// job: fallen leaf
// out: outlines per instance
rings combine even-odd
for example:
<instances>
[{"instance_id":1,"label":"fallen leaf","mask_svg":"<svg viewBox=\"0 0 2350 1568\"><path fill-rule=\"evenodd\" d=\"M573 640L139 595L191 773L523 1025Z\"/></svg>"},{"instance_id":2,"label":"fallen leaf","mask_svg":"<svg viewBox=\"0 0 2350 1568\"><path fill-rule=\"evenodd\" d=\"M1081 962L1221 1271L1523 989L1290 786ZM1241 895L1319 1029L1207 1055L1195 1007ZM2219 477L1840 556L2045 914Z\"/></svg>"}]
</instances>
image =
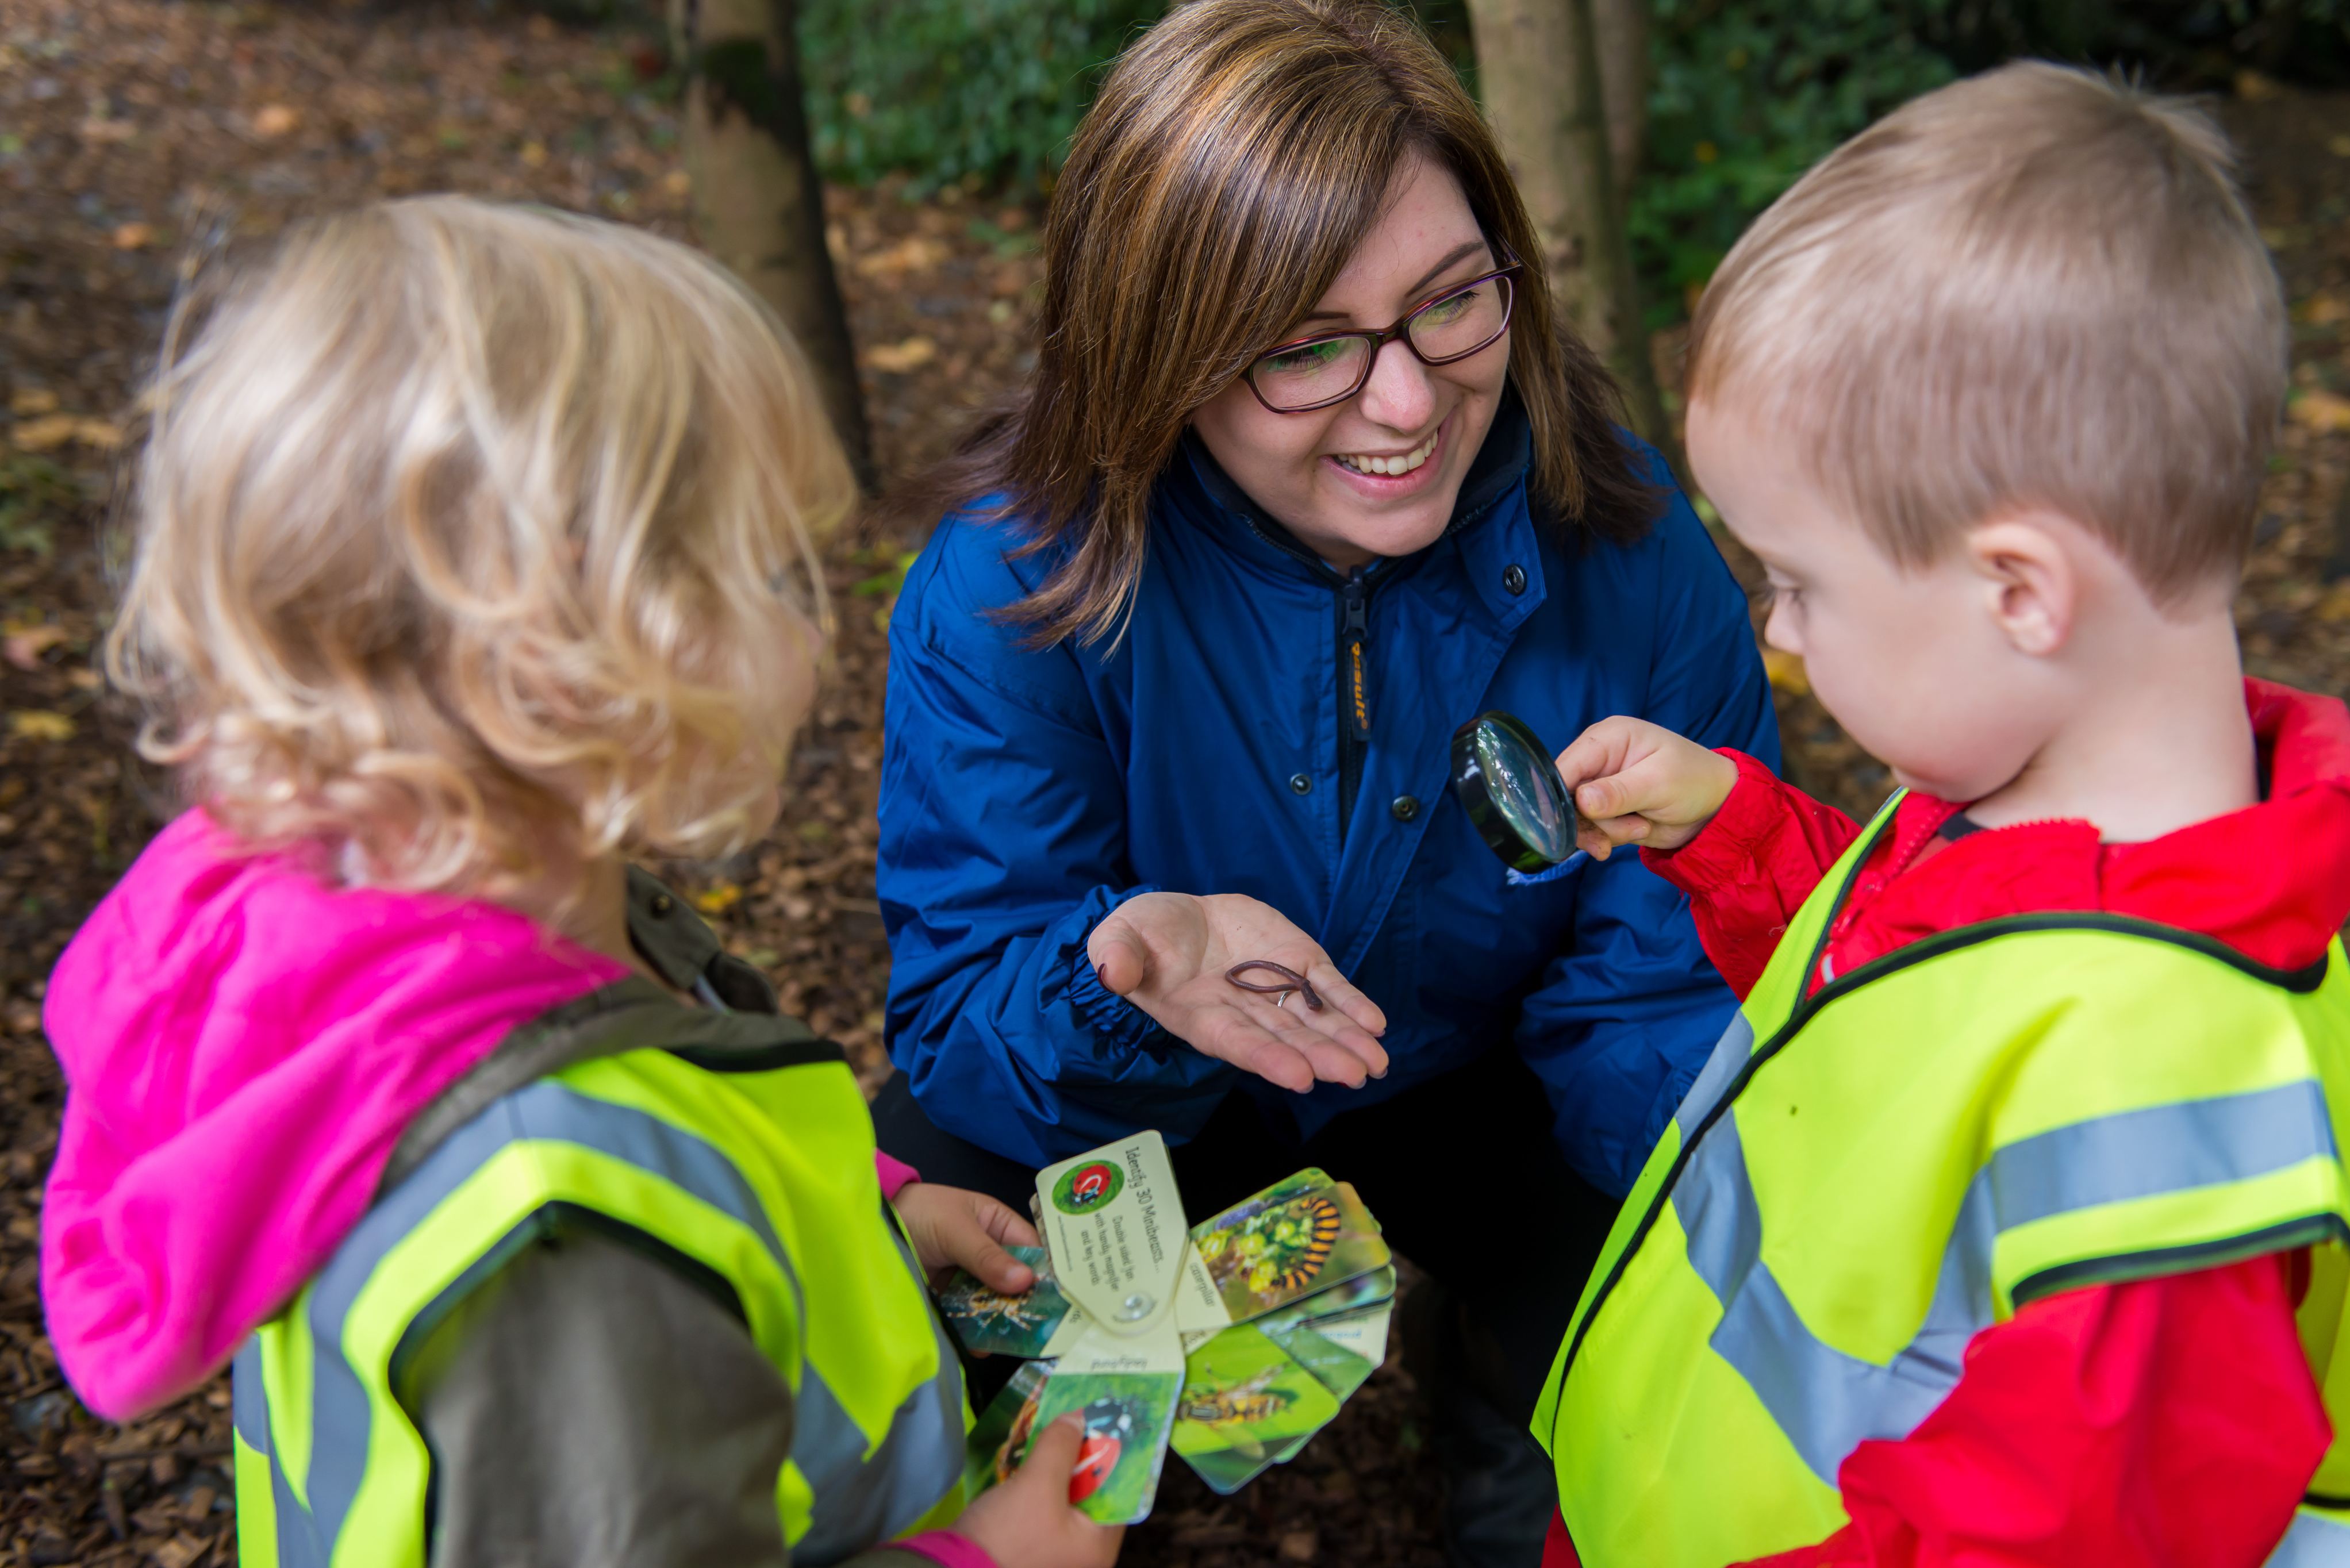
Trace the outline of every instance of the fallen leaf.
<instances>
[{"instance_id":1,"label":"fallen leaf","mask_svg":"<svg viewBox=\"0 0 2350 1568\"><path fill-rule=\"evenodd\" d=\"M93 116L80 122L78 132L85 141L101 144L120 143L133 139L137 133L136 123L127 119L110 119L100 116Z\"/></svg>"},{"instance_id":2,"label":"fallen leaf","mask_svg":"<svg viewBox=\"0 0 2350 1568\"><path fill-rule=\"evenodd\" d=\"M130 222L118 226L112 234L111 242L115 248L126 251L142 249L154 242L156 232L152 224L141 222Z\"/></svg>"},{"instance_id":3,"label":"fallen leaf","mask_svg":"<svg viewBox=\"0 0 2350 1568\"><path fill-rule=\"evenodd\" d=\"M937 356L938 346L931 337L918 334L895 344L875 346L865 352L865 362L872 369L886 372L908 371L928 363Z\"/></svg>"},{"instance_id":4,"label":"fallen leaf","mask_svg":"<svg viewBox=\"0 0 2350 1568\"><path fill-rule=\"evenodd\" d=\"M2314 607L2314 616L2322 621L2337 625L2350 621L2350 580L2334 586Z\"/></svg>"},{"instance_id":5,"label":"fallen leaf","mask_svg":"<svg viewBox=\"0 0 2350 1568\"><path fill-rule=\"evenodd\" d=\"M252 123L253 131L259 138L270 140L294 130L299 120L298 111L285 104L272 104L264 107L255 114Z\"/></svg>"},{"instance_id":6,"label":"fallen leaf","mask_svg":"<svg viewBox=\"0 0 2350 1568\"><path fill-rule=\"evenodd\" d=\"M549 151L543 142L534 140L525 142L519 151L519 159L525 167L536 169L544 166L548 161Z\"/></svg>"},{"instance_id":7,"label":"fallen leaf","mask_svg":"<svg viewBox=\"0 0 2350 1568\"><path fill-rule=\"evenodd\" d=\"M5 629L5 642L0 642L8 662L21 670L30 671L39 667L41 655L49 648L66 640L68 633L63 626L54 624L25 626L12 624Z\"/></svg>"},{"instance_id":8,"label":"fallen leaf","mask_svg":"<svg viewBox=\"0 0 2350 1568\"><path fill-rule=\"evenodd\" d=\"M47 711L19 711L9 713L11 732L18 737L37 742L62 742L71 739L75 732L74 721L63 714Z\"/></svg>"},{"instance_id":9,"label":"fallen leaf","mask_svg":"<svg viewBox=\"0 0 2350 1568\"><path fill-rule=\"evenodd\" d=\"M102 420L85 418L77 422L74 437L82 444L101 450L112 450L121 445L124 436L119 426Z\"/></svg>"},{"instance_id":10,"label":"fallen leaf","mask_svg":"<svg viewBox=\"0 0 2350 1568\"><path fill-rule=\"evenodd\" d=\"M47 389L26 389L15 392L10 400L10 412L20 417L34 416L55 411L58 407L58 400L55 393Z\"/></svg>"},{"instance_id":11,"label":"fallen leaf","mask_svg":"<svg viewBox=\"0 0 2350 1568\"><path fill-rule=\"evenodd\" d=\"M204 1552L209 1543L182 1531L168 1541L151 1550L151 1556L163 1568L185 1568Z\"/></svg>"},{"instance_id":12,"label":"fallen leaf","mask_svg":"<svg viewBox=\"0 0 2350 1568\"><path fill-rule=\"evenodd\" d=\"M1766 649L1762 652L1769 683L1775 689L1794 696L1807 695L1811 690L1802 657L1776 649Z\"/></svg>"},{"instance_id":13,"label":"fallen leaf","mask_svg":"<svg viewBox=\"0 0 2350 1568\"><path fill-rule=\"evenodd\" d=\"M2303 301L2295 313L2300 320L2312 326L2330 326L2350 318L2350 302L2345 302L2342 296L2329 291L2319 291Z\"/></svg>"},{"instance_id":14,"label":"fallen leaf","mask_svg":"<svg viewBox=\"0 0 2350 1568\"><path fill-rule=\"evenodd\" d=\"M941 241L921 235L914 235L894 244L859 257L855 264L855 270L862 275L874 277L900 275L907 273L928 271L947 259L951 253L949 246Z\"/></svg>"},{"instance_id":15,"label":"fallen leaf","mask_svg":"<svg viewBox=\"0 0 2350 1568\"><path fill-rule=\"evenodd\" d=\"M2293 399L2287 413L2293 421L2317 431L2333 432L2350 429L2350 400L2323 389L2302 391Z\"/></svg>"},{"instance_id":16,"label":"fallen leaf","mask_svg":"<svg viewBox=\"0 0 2350 1568\"><path fill-rule=\"evenodd\" d=\"M2257 71L2247 68L2237 71L2232 83L2237 96L2247 102L2258 102L2275 97L2280 89L2275 81Z\"/></svg>"},{"instance_id":17,"label":"fallen leaf","mask_svg":"<svg viewBox=\"0 0 2350 1568\"><path fill-rule=\"evenodd\" d=\"M673 169L664 175L661 182L665 190L674 196L684 196L690 194L692 188L692 179L691 173L683 169Z\"/></svg>"},{"instance_id":18,"label":"fallen leaf","mask_svg":"<svg viewBox=\"0 0 2350 1568\"><path fill-rule=\"evenodd\" d=\"M1318 1554L1318 1532L1309 1529L1287 1532L1282 1536L1279 1544L1278 1554L1284 1561L1303 1563L1314 1562Z\"/></svg>"},{"instance_id":19,"label":"fallen leaf","mask_svg":"<svg viewBox=\"0 0 2350 1568\"><path fill-rule=\"evenodd\" d=\"M9 434L10 443L26 452L44 452L59 447L77 438L81 421L79 417L68 414L56 413L18 423Z\"/></svg>"},{"instance_id":20,"label":"fallen leaf","mask_svg":"<svg viewBox=\"0 0 2350 1568\"><path fill-rule=\"evenodd\" d=\"M721 880L694 897L693 901L697 909L706 915L722 915L743 898L743 889L733 882Z\"/></svg>"}]
</instances>

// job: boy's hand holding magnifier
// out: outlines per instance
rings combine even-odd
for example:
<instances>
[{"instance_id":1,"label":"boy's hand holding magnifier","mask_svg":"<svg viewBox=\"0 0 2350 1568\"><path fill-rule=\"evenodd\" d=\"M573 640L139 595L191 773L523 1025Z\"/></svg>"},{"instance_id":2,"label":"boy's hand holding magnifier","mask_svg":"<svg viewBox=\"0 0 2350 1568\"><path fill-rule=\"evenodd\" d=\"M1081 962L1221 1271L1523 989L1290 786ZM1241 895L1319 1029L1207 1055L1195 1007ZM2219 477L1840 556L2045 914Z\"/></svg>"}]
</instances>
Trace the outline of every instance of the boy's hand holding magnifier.
<instances>
[{"instance_id":1,"label":"boy's hand holding magnifier","mask_svg":"<svg viewBox=\"0 0 2350 1568\"><path fill-rule=\"evenodd\" d=\"M1617 715L1592 724L1555 759L1555 765L1572 794L1576 810L1576 846L1603 860L1619 845L1670 850L1687 844L1711 821L1738 780L1738 767L1733 762L1653 722Z\"/></svg>"}]
</instances>

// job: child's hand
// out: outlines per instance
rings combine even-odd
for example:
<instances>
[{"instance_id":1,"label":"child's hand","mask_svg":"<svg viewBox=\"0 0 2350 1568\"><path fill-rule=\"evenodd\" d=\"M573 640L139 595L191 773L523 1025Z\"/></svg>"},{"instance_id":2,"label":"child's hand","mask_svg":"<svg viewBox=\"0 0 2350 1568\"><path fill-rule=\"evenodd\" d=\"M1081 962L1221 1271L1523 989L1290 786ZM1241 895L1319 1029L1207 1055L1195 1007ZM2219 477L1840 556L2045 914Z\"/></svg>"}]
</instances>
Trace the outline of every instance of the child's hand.
<instances>
[{"instance_id":1,"label":"child's hand","mask_svg":"<svg viewBox=\"0 0 2350 1568\"><path fill-rule=\"evenodd\" d=\"M1035 1282L1034 1272L1004 1250L1008 1245L1036 1246L1039 1239L1030 1223L993 1197L965 1189L917 1181L901 1188L892 1201L920 1263L934 1283L941 1282L950 1268L962 1267L993 1289L1013 1295L1027 1291Z\"/></svg>"},{"instance_id":2,"label":"child's hand","mask_svg":"<svg viewBox=\"0 0 2350 1568\"><path fill-rule=\"evenodd\" d=\"M1597 859L1606 859L1615 846L1630 844L1671 850L1688 843L1711 819L1738 780L1736 763L1652 722L1618 715L1593 724L1555 760L1558 770L1573 794L1579 816L1576 843Z\"/></svg>"},{"instance_id":3,"label":"child's hand","mask_svg":"<svg viewBox=\"0 0 2350 1568\"><path fill-rule=\"evenodd\" d=\"M1055 1420L1036 1435L1025 1461L1011 1479L977 1498L952 1528L985 1551L1001 1568L1109 1568L1118 1558L1125 1527L1104 1525L1088 1518L1066 1500L1071 1476L1083 1439L1083 1419L1073 1412Z\"/></svg>"}]
</instances>

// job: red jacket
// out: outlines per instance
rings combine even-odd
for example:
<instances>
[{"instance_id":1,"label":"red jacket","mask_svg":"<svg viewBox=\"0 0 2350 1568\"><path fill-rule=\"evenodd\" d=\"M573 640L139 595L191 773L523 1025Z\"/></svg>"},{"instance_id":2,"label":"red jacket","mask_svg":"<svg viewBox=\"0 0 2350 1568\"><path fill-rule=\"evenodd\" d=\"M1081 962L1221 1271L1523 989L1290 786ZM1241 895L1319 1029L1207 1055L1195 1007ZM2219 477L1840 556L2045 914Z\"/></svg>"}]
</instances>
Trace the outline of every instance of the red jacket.
<instances>
[{"instance_id":1,"label":"red jacket","mask_svg":"<svg viewBox=\"0 0 2350 1568\"><path fill-rule=\"evenodd\" d=\"M2292 1315L2305 1278L2305 1255L2294 1252L2158 1279L2072 1290L2035 1301L1970 1343L1961 1378L1939 1407L1904 1439L1865 1441L1838 1474L1849 1524L1824 1542L1762 1560L1771 1568L2256 1567L2274 1548L2332 1437ZM2248 680L2247 702L2269 785L2264 802L2137 845L2105 844L2088 821L2044 821L1972 830L1953 804L1912 794L1856 880L1808 987L1925 936L2001 916L2041 910L2109 911L2204 932L2272 967L2311 964L2350 914L2350 713L2340 701ZM1793 915L1860 829L1737 753L1740 780L1711 823L1679 852L1644 851L1645 863L1688 893L1707 953L1742 996L1752 986ZM1555 1521L1544 1568L1575 1568L1573 1547Z\"/></svg>"}]
</instances>

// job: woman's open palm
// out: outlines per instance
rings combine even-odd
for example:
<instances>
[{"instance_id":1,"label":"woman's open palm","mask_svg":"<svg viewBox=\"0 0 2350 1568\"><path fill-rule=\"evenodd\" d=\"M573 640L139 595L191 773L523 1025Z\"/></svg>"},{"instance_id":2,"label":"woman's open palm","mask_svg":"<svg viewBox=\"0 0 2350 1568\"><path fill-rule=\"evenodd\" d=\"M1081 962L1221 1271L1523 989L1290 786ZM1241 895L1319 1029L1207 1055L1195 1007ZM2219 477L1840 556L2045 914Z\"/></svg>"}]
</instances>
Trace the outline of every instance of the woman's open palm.
<instances>
[{"instance_id":1,"label":"woman's open palm","mask_svg":"<svg viewBox=\"0 0 2350 1568\"><path fill-rule=\"evenodd\" d=\"M1131 898L1100 922L1088 941L1088 955L1106 987L1131 1002L1168 1031L1203 1054L1232 1064L1287 1089L1304 1093L1319 1079L1359 1087L1367 1076L1385 1075L1388 1059L1378 1038L1387 1026L1382 1011L1342 975L1316 942L1271 906L1246 896L1153 892ZM1275 995L1243 990L1226 978L1231 967L1253 960L1274 962L1305 976L1325 1005L1316 1011L1296 992L1277 1005Z\"/></svg>"}]
</instances>

